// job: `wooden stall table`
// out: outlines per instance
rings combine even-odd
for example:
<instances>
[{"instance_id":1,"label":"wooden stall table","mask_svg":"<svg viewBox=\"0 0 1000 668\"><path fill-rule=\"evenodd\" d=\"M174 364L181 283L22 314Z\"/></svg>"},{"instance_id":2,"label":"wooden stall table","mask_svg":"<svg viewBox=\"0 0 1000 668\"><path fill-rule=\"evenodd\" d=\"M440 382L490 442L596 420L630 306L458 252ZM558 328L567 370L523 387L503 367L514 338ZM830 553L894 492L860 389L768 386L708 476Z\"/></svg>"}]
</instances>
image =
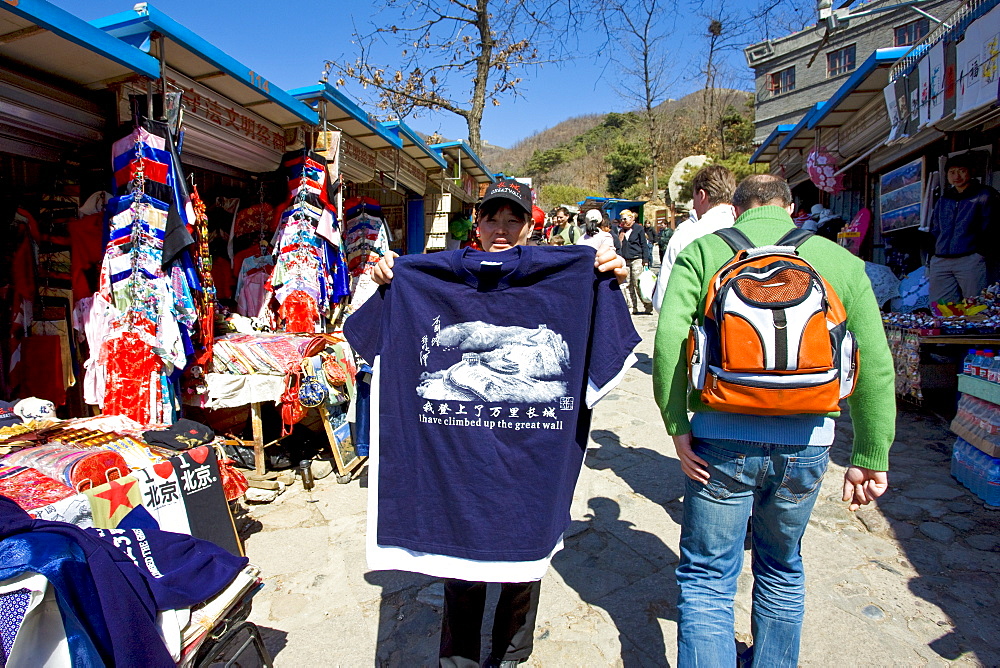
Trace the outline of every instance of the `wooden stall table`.
<instances>
[{"instance_id":1,"label":"wooden stall table","mask_svg":"<svg viewBox=\"0 0 1000 668\"><path fill-rule=\"evenodd\" d=\"M204 376L208 387L205 400L199 407L205 410L213 410L249 407L254 455L254 473L248 478L262 480L269 478L265 462L265 452L267 448L279 444L285 437L281 436L265 443L262 415L262 404L269 402L278 405L285 390L286 375L256 374L237 375L233 374L210 373ZM347 483L367 458L357 455L350 437L349 424L335 425L332 417L333 407L328 401L315 408L306 409L306 417L303 421L313 425L317 421L322 423L321 433L326 435L336 471L336 478L339 483Z\"/></svg>"},{"instance_id":2,"label":"wooden stall table","mask_svg":"<svg viewBox=\"0 0 1000 668\"><path fill-rule=\"evenodd\" d=\"M209 411L213 410L249 407L254 451L254 474L262 480L266 474L265 455L265 448L281 443L281 437L265 443L261 414L263 402L278 404L285 389L286 381L285 375L255 373L242 375L218 373L207 373L205 379L208 388L201 403L194 403L201 398L199 394L185 400L189 403Z\"/></svg>"}]
</instances>

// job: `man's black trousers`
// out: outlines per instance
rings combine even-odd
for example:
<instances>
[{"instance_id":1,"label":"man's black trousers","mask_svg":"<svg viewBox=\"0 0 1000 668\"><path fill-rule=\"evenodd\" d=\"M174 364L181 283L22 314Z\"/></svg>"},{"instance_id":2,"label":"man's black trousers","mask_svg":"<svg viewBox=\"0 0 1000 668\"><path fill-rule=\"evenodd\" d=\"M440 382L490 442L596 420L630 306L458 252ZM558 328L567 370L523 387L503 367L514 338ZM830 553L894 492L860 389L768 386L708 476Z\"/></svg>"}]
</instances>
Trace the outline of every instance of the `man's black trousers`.
<instances>
[{"instance_id":1,"label":"man's black trousers","mask_svg":"<svg viewBox=\"0 0 1000 668\"><path fill-rule=\"evenodd\" d=\"M487 583L447 579L444 582L444 605L440 649L440 656L444 665L459 667L479 665L481 629L484 615L487 593ZM523 661L529 657L533 648L533 636L540 592L540 581L522 583L503 583L495 612L492 634L491 664L511 660Z\"/></svg>"}]
</instances>

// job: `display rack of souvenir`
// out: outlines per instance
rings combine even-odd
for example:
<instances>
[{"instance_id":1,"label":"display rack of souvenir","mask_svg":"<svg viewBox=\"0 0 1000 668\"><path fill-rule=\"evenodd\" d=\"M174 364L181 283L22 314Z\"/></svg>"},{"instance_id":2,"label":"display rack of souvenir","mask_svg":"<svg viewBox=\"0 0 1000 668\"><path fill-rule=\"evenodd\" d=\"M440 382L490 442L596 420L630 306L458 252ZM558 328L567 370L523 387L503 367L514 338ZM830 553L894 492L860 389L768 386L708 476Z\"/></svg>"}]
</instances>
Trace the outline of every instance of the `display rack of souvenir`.
<instances>
[{"instance_id":1,"label":"display rack of souvenir","mask_svg":"<svg viewBox=\"0 0 1000 668\"><path fill-rule=\"evenodd\" d=\"M288 184L287 201L279 208L280 218L272 243L274 268L268 286L276 307L272 313L275 330L290 332L309 333L328 331L327 325L336 319L338 305L350 292L346 257L335 208L331 201L331 192L326 159L310 150L286 153L281 164Z\"/></svg>"},{"instance_id":2,"label":"display rack of souvenir","mask_svg":"<svg viewBox=\"0 0 1000 668\"><path fill-rule=\"evenodd\" d=\"M922 336L957 335L1000 336L1000 283L994 283L983 290L979 296L959 303L936 304L934 313L921 312L915 313L892 313L884 314L883 321L886 327L895 327L911 331Z\"/></svg>"},{"instance_id":3,"label":"display rack of souvenir","mask_svg":"<svg viewBox=\"0 0 1000 668\"><path fill-rule=\"evenodd\" d=\"M213 335L212 294L205 248L190 232L203 233L204 221L195 208L181 169L174 133L169 125L136 116L132 133L114 143L112 151L116 193L107 203L107 242L102 259L98 291L77 319L85 332L91 353L84 381L86 400L102 407L105 413L124 415L141 423L173 423L180 407L178 378L189 362L189 355L205 356Z\"/></svg>"},{"instance_id":4,"label":"display rack of souvenir","mask_svg":"<svg viewBox=\"0 0 1000 668\"><path fill-rule=\"evenodd\" d=\"M895 383L897 396L911 398L920 403L923 399L920 370L920 335L912 331L895 327L887 327L886 333L895 368Z\"/></svg>"},{"instance_id":5,"label":"display rack of souvenir","mask_svg":"<svg viewBox=\"0 0 1000 668\"><path fill-rule=\"evenodd\" d=\"M344 202L345 218L347 260L351 278L350 284L351 300L348 310L352 312L358 308L374 293L378 286L371 277L374 267L388 251L392 240L379 202L367 197L355 197Z\"/></svg>"}]
</instances>

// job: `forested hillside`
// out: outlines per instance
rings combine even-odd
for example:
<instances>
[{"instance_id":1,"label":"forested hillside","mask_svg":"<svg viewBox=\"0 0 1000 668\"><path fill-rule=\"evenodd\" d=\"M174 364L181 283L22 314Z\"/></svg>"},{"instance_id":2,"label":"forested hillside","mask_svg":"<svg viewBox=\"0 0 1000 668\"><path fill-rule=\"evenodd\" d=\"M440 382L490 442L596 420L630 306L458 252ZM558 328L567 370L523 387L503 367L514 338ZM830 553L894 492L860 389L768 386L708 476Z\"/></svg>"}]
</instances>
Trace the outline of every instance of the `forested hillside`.
<instances>
[{"instance_id":1,"label":"forested hillside","mask_svg":"<svg viewBox=\"0 0 1000 668\"><path fill-rule=\"evenodd\" d=\"M514 176L533 176L543 207L578 200L588 195L619 196L649 199L652 195L649 125L640 113L614 113L575 117L525 139L509 149L492 146L484 147L482 157L491 170ZM751 93L717 88L713 92L699 91L678 100L668 100L656 108L656 141L659 147L658 184L661 196L672 168L683 157L694 154L707 154L714 160L747 171L746 162L753 135L753 110Z\"/></svg>"}]
</instances>

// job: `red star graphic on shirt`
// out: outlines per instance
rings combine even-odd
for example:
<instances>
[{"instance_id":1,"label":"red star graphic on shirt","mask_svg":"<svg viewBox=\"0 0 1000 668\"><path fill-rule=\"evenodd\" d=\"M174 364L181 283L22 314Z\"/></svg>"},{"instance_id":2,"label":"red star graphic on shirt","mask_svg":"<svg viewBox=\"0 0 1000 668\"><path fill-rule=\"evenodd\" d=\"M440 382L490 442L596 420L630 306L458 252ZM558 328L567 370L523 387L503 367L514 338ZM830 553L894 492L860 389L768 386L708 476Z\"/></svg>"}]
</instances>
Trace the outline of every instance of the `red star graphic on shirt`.
<instances>
[{"instance_id":1,"label":"red star graphic on shirt","mask_svg":"<svg viewBox=\"0 0 1000 668\"><path fill-rule=\"evenodd\" d=\"M127 508L134 508L128 497L129 490L136 484L135 480L130 481L123 485L116 480L109 481L110 488L106 491L95 494L95 496L108 500L110 504L109 519L113 517L119 506L123 506Z\"/></svg>"}]
</instances>

